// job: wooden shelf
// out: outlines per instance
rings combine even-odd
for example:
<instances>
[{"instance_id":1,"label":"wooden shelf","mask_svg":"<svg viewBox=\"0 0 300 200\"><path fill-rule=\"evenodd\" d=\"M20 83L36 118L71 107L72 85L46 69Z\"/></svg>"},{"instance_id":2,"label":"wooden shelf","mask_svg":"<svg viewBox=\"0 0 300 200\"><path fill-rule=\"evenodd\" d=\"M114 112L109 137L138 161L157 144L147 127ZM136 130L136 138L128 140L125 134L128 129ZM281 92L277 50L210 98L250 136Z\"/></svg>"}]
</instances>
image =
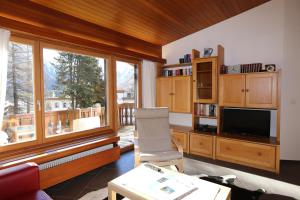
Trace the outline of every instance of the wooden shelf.
<instances>
[{"instance_id":1,"label":"wooden shelf","mask_svg":"<svg viewBox=\"0 0 300 200\"><path fill-rule=\"evenodd\" d=\"M192 63L177 63L179 64L174 64L166 65L162 66L162 68L166 68L181 67L188 66L192 66Z\"/></svg>"},{"instance_id":2,"label":"wooden shelf","mask_svg":"<svg viewBox=\"0 0 300 200\"><path fill-rule=\"evenodd\" d=\"M217 117L216 116L212 116L200 115L196 115L196 114L193 116L200 118L204 118L213 119L217 119Z\"/></svg>"},{"instance_id":3,"label":"wooden shelf","mask_svg":"<svg viewBox=\"0 0 300 200\"><path fill-rule=\"evenodd\" d=\"M255 74L267 74L274 73L278 73L278 71L273 71L275 72L256 72L242 73L228 73L224 74L220 73L220 76L225 76L236 75L240 75Z\"/></svg>"},{"instance_id":4,"label":"wooden shelf","mask_svg":"<svg viewBox=\"0 0 300 200\"><path fill-rule=\"evenodd\" d=\"M261 143L273 145L277 145L280 144L276 141L276 137L263 137L247 135L243 135L230 133L220 133L218 136L226 138L241 140L250 142Z\"/></svg>"},{"instance_id":5,"label":"wooden shelf","mask_svg":"<svg viewBox=\"0 0 300 200\"><path fill-rule=\"evenodd\" d=\"M177 75L175 76L158 76L158 78L165 78L178 77L190 77L193 75Z\"/></svg>"},{"instance_id":6,"label":"wooden shelf","mask_svg":"<svg viewBox=\"0 0 300 200\"><path fill-rule=\"evenodd\" d=\"M199 70L201 71L197 71L197 73L212 73L212 70Z\"/></svg>"},{"instance_id":7,"label":"wooden shelf","mask_svg":"<svg viewBox=\"0 0 300 200\"><path fill-rule=\"evenodd\" d=\"M211 89L213 87L209 86L201 86L196 88L200 89Z\"/></svg>"}]
</instances>

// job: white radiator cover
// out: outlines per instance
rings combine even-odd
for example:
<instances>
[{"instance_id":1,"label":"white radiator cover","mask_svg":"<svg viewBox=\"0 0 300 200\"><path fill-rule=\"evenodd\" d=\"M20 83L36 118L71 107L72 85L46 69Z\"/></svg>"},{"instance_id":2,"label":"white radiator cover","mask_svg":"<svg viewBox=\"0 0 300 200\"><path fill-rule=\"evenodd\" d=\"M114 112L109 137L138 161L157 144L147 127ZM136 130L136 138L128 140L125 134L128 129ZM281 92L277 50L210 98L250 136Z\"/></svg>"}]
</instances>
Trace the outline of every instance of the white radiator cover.
<instances>
[{"instance_id":1,"label":"white radiator cover","mask_svg":"<svg viewBox=\"0 0 300 200\"><path fill-rule=\"evenodd\" d=\"M55 167L59 165L61 165L78 159L101 152L105 151L106 150L114 148L113 144L108 144L110 145L107 145L96 148L82 152L71 155L61 158L44 163L39 165L39 169L42 170L43 170Z\"/></svg>"}]
</instances>

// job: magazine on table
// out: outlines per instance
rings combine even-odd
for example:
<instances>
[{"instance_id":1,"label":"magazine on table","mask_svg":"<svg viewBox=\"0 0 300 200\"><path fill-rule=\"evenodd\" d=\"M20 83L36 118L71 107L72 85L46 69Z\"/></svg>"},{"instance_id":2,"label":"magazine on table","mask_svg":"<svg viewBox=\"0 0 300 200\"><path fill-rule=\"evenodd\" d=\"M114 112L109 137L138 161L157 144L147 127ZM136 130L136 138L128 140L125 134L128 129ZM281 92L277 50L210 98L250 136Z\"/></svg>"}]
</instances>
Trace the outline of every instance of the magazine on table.
<instances>
[{"instance_id":1,"label":"magazine on table","mask_svg":"<svg viewBox=\"0 0 300 200\"><path fill-rule=\"evenodd\" d=\"M206 194L207 200L214 200L216 196L219 191L219 187L213 187L213 189L207 190L205 187L205 191L201 188L193 181L184 178L180 175L176 173L171 173L167 170L161 170L161 168L155 166L150 164L146 164L138 167L134 169L134 173L129 173L127 178L123 180L123 185L136 191L141 194L144 194L154 199L175 200L188 199L192 199L186 197L192 196L196 196L192 193L198 193L198 191L202 190L201 195L204 191Z\"/></svg>"}]
</instances>

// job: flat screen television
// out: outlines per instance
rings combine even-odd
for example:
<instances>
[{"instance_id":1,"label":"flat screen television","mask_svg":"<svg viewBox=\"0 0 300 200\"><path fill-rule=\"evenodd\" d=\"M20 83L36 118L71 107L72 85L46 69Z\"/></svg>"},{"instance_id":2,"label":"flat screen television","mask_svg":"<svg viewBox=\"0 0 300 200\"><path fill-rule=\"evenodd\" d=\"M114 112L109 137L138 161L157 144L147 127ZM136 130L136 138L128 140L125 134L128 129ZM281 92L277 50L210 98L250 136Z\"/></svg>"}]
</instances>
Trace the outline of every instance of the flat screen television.
<instances>
[{"instance_id":1,"label":"flat screen television","mask_svg":"<svg viewBox=\"0 0 300 200\"><path fill-rule=\"evenodd\" d=\"M270 137L271 111L262 110L240 109L223 109L222 112L222 132L244 135L251 135L255 136Z\"/></svg>"}]
</instances>

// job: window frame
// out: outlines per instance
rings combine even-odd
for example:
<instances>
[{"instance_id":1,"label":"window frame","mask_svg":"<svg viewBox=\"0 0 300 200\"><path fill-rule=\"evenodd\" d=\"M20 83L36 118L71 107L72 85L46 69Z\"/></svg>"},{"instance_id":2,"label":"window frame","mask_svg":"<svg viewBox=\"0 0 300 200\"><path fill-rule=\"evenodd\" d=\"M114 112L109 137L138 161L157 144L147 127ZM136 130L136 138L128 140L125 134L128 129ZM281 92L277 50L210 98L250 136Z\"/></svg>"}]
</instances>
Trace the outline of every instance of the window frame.
<instances>
[{"instance_id":1,"label":"window frame","mask_svg":"<svg viewBox=\"0 0 300 200\"><path fill-rule=\"evenodd\" d=\"M9 144L4 146L0 146L0 160L12 157L17 156L23 148L27 148L25 152L36 152L39 148L44 148L48 146L59 145L66 142L66 144L79 139L99 136L104 134L113 133L114 128L116 123L114 113L115 107L114 103L115 99L114 91L115 85L115 71L112 62L112 56L110 55L99 53L99 50L74 44L72 44L60 41L56 41L49 39L42 39L35 36L25 35L13 32L10 38L10 42L15 42L23 44L28 44L32 46L33 64L33 74L34 78L33 83L35 116L35 129L36 139L32 141L28 141ZM46 48L63 51L67 51L73 53L90 56L102 58L106 59L106 96L107 102L106 106L107 112L107 126L81 131L74 132L66 134L51 136L46 137L46 133L44 133L45 127L44 112L44 81L43 48Z\"/></svg>"},{"instance_id":2,"label":"window frame","mask_svg":"<svg viewBox=\"0 0 300 200\"><path fill-rule=\"evenodd\" d=\"M34 146L42 143L42 137L40 133L39 135L39 130L41 129L41 125L40 121L41 117L41 113L39 109L39 106L35 103L37 102L39 98L39 94L38 92L40 87L38 83L39 83L40 79L39 74L39 69L38 64L39 62L37 56L35 56L38 52L38 44L36 41L29 39L20 37L12 36L11 35L9 43L10 42L14 42L27 45L31 45L32 47L33 63L33 78L34 76L33 83L34 106L35 126L35 133L36 139L34 140L21 142L13 143L3 146L0 147L0 153L16 149L19 149L31 146Z\"/></svg>"},{"instance_id":3,"label":"window frame","mask_svg":"<svg viewBox=\"0 0 300 200\"><path fill-rule=\"evenodd\" d=\"M126 62L134 65L135 70L139 71L138 72L138 76L137 83L138 85L137 98L136 98L138 102L137 101L136 107L138 108L142 108L142 61L136 59L132 59L120 56L113 56L112 59L113 66L111 67L113 68L115 77L114 78L115 82L117 82L117 77L116 73L117 67L117 61ZM118 117L119 119L118 112L114 112L116 113L113 113L115 119L117 120L113 128L114 131L117 131L120 127ZM114 101L115 110L117 110L118 105L117 98L115 98ZM115 84L114 87L113 91L115 95L117 91L117 84Z\"/></svg>"},{"instance_id":4,"label":"window frame","mask_svg":"<svg viewBox=\"0 0 300 200\"><path fill-rule=\"evenodd\" d=\"M109 96L110 90L109 92L109 87L111 80L110 75L111 71L110 66L111 61L110 56L85 50L74 48L76 47L64 46L60 45L46 42L40 42L40 46L39 51L41 67L41 75L40 73L41 81L41 97L40 101L41 101L42 120L42 124L43 130L42 128L43 141L44 143L56 141L60 141L65 139L76 138L84 136L88 136L95 135L104 131L112 130L112 121L110 118L112 112L113 114L111 103ZM78 131L70 133L50 136L46 136L45 129L45 123L44 116L45 118L44 91L44 73L43 50L44 48L73 53L83 55L97 57L106 59L106 85L107 105L106 103L107 109L107 125L104 127L95 128L82 131Z\"/></svg>"}]
</instances>

